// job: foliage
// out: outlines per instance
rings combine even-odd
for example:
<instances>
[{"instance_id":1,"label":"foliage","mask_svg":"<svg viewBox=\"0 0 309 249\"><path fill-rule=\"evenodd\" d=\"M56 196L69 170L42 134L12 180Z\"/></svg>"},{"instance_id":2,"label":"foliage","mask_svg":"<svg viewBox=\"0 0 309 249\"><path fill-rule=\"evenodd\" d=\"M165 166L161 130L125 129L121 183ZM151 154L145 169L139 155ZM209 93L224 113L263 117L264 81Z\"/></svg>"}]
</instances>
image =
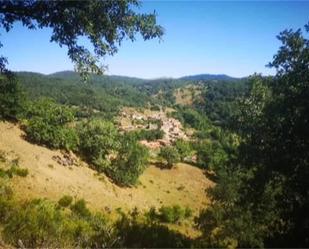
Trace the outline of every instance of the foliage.
<instances>
[{"instance_id":1,"label":"foliage","mask_svg":"<svg viewBox=\"0 0 309 249\"><path fill-rule=\"evenodd\" d=\"M178 205L175 205L171 206L163 206L158 209L157 211L155 207L151 207L148 212L144 214L146 218L149 223L159 222L168 223L177 223L182 221L182 220L190 218L192 215L192 211L193 210L188 207L182 208L182 207Z\"/></svg>"},{"instance_id":2,"label":"foliage","mask_svg":"<svg viewBox=\"0 0 309 249\"><path fill-rule=\"evenodd\" d=\"M29 103L25 114L24 129L26 133L27 139L33 142L40 144L44 144L52 148L63 148L69 150L76 150L78 145L78 138L76 133L74 129L68 126L74 121L74 114L71 108L61 105L57 104L51 100L45 99L41 99L40 101L34 102Z\"/></svg>"},{"instance_id":3,"label":"foliage","mask_svg":"<svg viewBox=\"0 0 309 249\"><path fill-rule=\"evenodd\" d=\"M233 128L241 137L237 153L227 161L223 167L216 171L216 185L210 192L213 201L209 208L202 212L198 223L210 245L216 247L223 247L229 245L241 247L291 247L305 247L309 246L308 229L309 187L307 180L309 176L308 158L309 140L308 132L309 102L309 73L308 68L309 42L300 31L285 30L277 37L283 43L270 66L277 68L277 75L273 78L263 78L259 76L255 76L251 79L250 92L239 104L238 113L235 114ZM305 27L309 32L309 26Z\"/></svg>"},{"instance_id":4,"label":"foliage","mask_svg":"<svg viewBox=\"0 0 309 249\"><path fill-rule=\"evenodd\" d=\"M119 143L117 138L118 134L116 129L112 123L110 122L99 119L92 119L81 123L77 128L80 141L79 152L90 162L95 166L96 170L100 172L104 171L108 163L107 157L111 152L115 150L119 147Z\"/></svg>"},{"instance_id":5,"label":"foliage","mask_svg":"<svg viewBox=\"0 0 309 249\"><path fill-rule=\"evenodd\" d=\"M2 119L17 120L19 115L23 112L25 97L18 82L16 78L13 74L7 73L1 73L0 76L0 119Z\"/></svg>"},{"instance_id":6,"label":"foliage","mask_svg":"<svg viewBox=\"0 0 309 249\"><path fill-rule=\"evenodd\" d=\"M6 209L13 206L7 214L8 218L1 221L4 226L3 235L5 241L17 247L35 248L36 247L85 247L98 248L115 246L118 240L116 232L102 214L98 214L88 213L87 217L74 215L66 210L60 209L54 204L46 200L39 199L24 203L17 202L8 200L4 203L0 197L0 214Z\"/></svg>"},{"instance_id":7,"label":"foliage","mask_svg":"<svg viewBox=\"0 0 309 249\"><path fill-rule=\"evenodd\" d=\"M70 207L73 212L74 213L80 216L80 217L84 217L86 218L90 216L91 214L89 209L87 208L86 203L84 199L79 199L81 200L78 200Z\"/></svg>"},{"instance_id":8,"label":"foliage","mask_svg":"<svg viewBox=\"0 0 309 249\"><path fill-rule=\"evenodd\" d=\"M149 153L147 148L137 142L136 140L129 136L124 136L121 140L121 145L116 158L112 161L111 166L107 171L107 174L117 183L121 185L129 186L134 185L137 183L138 178L143 172L147 166L149 157Z\"/></svg>"},{"instance_id":9,"label":"foliage","mask_svg":"<svg viewBox=\"0 0 309 249\"><path fill-rule=\"evenodd\" d=\"M52 98L58 103L73 106L77 111L76 115L81 118L102 117L106 119L110 119L116 115L117 115L122 106L129 106L140 107L156 101L135 87L136 84L142 84L143 80L134 78L102 75L103 76L93 75L94 74L89 75L89 84L83 84L78 74L70 71L65 71L46 76L36 73L25 73L27 72L16 73L19 80L29 99L36 100L42 97Z\"/></svg>"},{"instance_id":10,"label":"foliage","mask_svg":"<svg viewBox=\"0 0 309 249\"><path fill-rule=\"evenodd\" d=\"M121 241L121 245L126 247L143 248L147 248L151 247L156 248L188 248L192 244L192 240L177 232L169 229L165 226L157 223L145 223L140 221L140 215L136 212L132 212L128 215L123 213L121 218L116 224L116 226L120 232Z\"/></svg>"},{"instance_id":11,"label":"foliage","mask_svg":"<svg viewBox=\"0 0 309 249\"><path fill-rule=\"evenodd\" d=\"M138 140L143 140L152 141L160 139L162 139L164 135L164 131L159 129L148 130L142 129L140 130L139 130L131 132L136 138Z\"/></svg>"},{"instance_id":12,"label":"foliage","mask_svg":"<svg viewBox=\"0 0 309 249\"><path fill-rule=\"evenodd\" d=\"M166 146L161 148L158 156L165 160L166 162L166 166L169 168L173 167L173 165L180 161L180 157L178 152L177 149L172 146Z\"/></svg>"},{"instance_id":13,"label":"foliage","mask_svg":"<svg viewBox=\"0 0 309 249\"><path fill-rule=\"evenodd\" d=\"M59 199L58 204L58 205L62 207L66 207L70 206L73 200L73 197L72 197L68 195L65 195Z\"/></svg>"},{"instance_id":14,"label":"foliage","mask_svg":"<svg viewBox=\"0 0 309 249\"><path fill-rule=\"evenodd\" d=\"M76 65L77 70L84 74L90 72L101 72L102 70L98 64L99 58L108 55L112 55L116 53L119 45L123 39L127 38L133 41L138 33L146 40L163 36L163 31L162 27L156 24L156 14L145 14L133 11L140 5L138 1L132 0L126 0L124 1L72 1L68 2L64 1L55 2L47 1L29 1L25 2L11 1L3 1L0 14L0 24L7 32L11 30L15 22L21 21L24 26L30 29L41 28L47 27L52 29L51 41L58 43L61 46L66 46L68 49L68 56ZM85 47L78 43L78 37L87 37L93 46L94 55ZM1 56L0 63L0 68L5 68L5 58Z\"/></svg>"},{"instance_id":15,"label":"foliage","mask_svg":"<svg viewBox=\"0 0 309 249\"><path fill-rule=\"evenodd\" d=\"M159 218L162 222L175 223L179 222L179 221L185 217L186 211L186 210L182 208L178 205L173 205L175 206L167 207L169 206L164 206L159 209Z\"/></svg>"},{"instance_id":16,"label":"foliage","mask_svg":"<svg viewBox=\"0 0 309 249\"><path fill-rule=\"evenodd\" d=\"M202 101L196 101L194 104L195 108L201 112L205 113L209 119L214 125L218 125L222 127L227 127L237 109L236 100L242 97L247 94L248 90L248 82L247 78L233 81L205 81L202 93Z\"/></svg>"},{"instance_id":17,"label":"foliage","mask_svg":"<svg viewBox=\"0 0 309 249\"><path fill-rule=\"evenodd\" d=\"M177 150L181 161L184 161L185 157L190 156L190 155L192 151L192 150L190 142L189 142L181 139L177 139L179 140L176 140L175 145L176 150Z\"/></svg>"},{"instance_id":18,"label":"foliage","mask_svg":"<svg viewBox=\"0 0 309 249\"><path fill-rule=\"evenodd\" d=\"M177 119L186 126L187 126L200 130L200 129L204 129L210 125L210 123L207 117L208 116L203 115L196 110L193 109L189 107L183 106L177 106L177 111L170 114Z\"/></svg>"}]
</instances>

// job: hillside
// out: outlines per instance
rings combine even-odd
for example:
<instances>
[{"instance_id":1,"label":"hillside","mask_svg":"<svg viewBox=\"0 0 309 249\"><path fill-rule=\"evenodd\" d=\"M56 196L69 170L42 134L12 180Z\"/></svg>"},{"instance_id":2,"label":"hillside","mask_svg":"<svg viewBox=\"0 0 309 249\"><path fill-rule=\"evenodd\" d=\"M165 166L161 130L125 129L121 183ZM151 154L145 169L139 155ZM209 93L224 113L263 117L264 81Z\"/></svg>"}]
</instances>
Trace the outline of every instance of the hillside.
<instances>
[{"instance_id":1,"label":"hillside","mask_svg":"<svg viewBox=\"0 0 309 249\"><path fill-rule=\"evenodd\" d=\"M32 144L23 139L23 133L16 125L6 122L0 122L0 151L4 152L11 158L19 158L19 162L20 166L29 169L29 174L25 179L13 178L14 191L19 198L24 199L39 198L44 197L56 201L65 194L73 196L76 198L84 198L91 208L98 210L113 210L120 208L127 210L137 207L140 209L147 209L153 206L159 207L163 205L171 205L178 204L184 206L189 206L196 212L207 204L208 200L205 194L205 189L213 184L205 177L202 170L187 164L180 163L172 169L168 170L162 170L151 164L140 177L140 182L137 187L131 188L122 188L114 184L103 174L99 175L85 163L80 161L79 166L62 166L52 159L56 156L63 158L62 153L58 150L51 150L44 147Z\"/></svg>"},{"instance_id":2,"label":"hillside","mask_svg":"<svg viewBox=\"0 0 309 249\"><path fill-rule=\"evenodd\" d=\"M182 80L192 80L196 81L207 80L224 81L233 81L240 80L240 78L232 77L228 75L224 74L199 74L195 75L190 75L179 78Z\"/></svg>"}]
</instances>

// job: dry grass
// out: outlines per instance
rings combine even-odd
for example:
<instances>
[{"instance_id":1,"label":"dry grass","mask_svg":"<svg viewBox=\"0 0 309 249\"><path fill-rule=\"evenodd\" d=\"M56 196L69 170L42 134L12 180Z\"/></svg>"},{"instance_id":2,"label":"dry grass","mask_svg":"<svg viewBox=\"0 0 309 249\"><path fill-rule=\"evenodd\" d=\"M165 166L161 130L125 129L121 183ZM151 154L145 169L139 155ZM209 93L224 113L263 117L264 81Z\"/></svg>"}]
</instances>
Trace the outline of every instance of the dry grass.
<instances>
[{"instance_id":1,"label":"dry grass","mask_svg":"<svg viewBox=\"0 0 309 249\"><path fill-rule=\"evenodd\" d=\"M103 210L107 207L112 210L121 207L124 211L136 207L142 210L147 209L152 206L159 207L163 205L171 205L178 204L184 206L189 206L196 212L207 204L208 200L205 193L205 189L213 184L205 177L201 170L186 164L179 164L174 168L170 170L163 170L151 165L140 178L140 182L138 186L133 188L121 188L114 184L104 175L97 175L95 171L89 168L86 163L81 163L81 166L65 167L58 164L51 158L56 155L61 155L61 152L57 150L50 150L41 146L35 145L28 142L22 138L23 132L15 125L5 122L0 122L0 150L11 153L20 158L20 166L29 170L29 175L25 178L13 178L13 184L17 197L23 199L45 197L56 201L64 195L70 195L77 198L84 198L92 209Z\"/></svg>"},{"instance_id":2,"label":"dry grass","mask_svg":"<svg viewBox=\"0 0 309 249\"><path fill-rule=\"evenodd\" d=\"M180 88L176 89L173 94L175 97L176 104L184 105L188 105L188 106L192 105L194 101L201 97L201 90L200 86L192 85L187 85L187 86Z\"/></svg>"}]
</instances>

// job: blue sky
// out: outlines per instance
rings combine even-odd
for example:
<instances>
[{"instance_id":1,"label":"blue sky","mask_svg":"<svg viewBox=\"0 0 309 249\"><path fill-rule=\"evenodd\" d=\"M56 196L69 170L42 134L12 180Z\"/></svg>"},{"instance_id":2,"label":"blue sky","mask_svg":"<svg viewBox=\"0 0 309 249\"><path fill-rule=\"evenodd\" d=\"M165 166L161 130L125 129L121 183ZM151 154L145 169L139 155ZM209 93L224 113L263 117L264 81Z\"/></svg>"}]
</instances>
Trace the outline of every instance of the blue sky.
<instances>
[{"instance_id":1,"label":"blue sky","mask_svg":"<svg viewBox=\"0 0 309 249\"><path fill-rule=\"evenodd\" d=\"M309 22L309 2L301 1L297 2L277 1L273 2L265 1L255 2L251 1L227 2L209 1L165 1L144 1L140 12L151 12L155 9L158 16L158 23L163 26L166 32L162 42L154 40L144 42L139 36L135 42L125 41L120 48L118 53L112 57L108 57L102 62L108 65L107 74L125 75L145 78L174 77L204 73L219 74L223 73L237 77L246 76L256 72L266 74L273 74L272 70L265 67L277 50L280 44L276 37L278 33L286 28L296 29ZM1 30L0 39L4 46L0 51L0 53L9 58L9 69L17 71L32 71L44 73L51 73L63 70L73 70L73 65L67 56L66 47L60 48L58 44L49 42L51 32L49 29L30 31L18 24L8 33Z\"/></svg>"}]
</instances>

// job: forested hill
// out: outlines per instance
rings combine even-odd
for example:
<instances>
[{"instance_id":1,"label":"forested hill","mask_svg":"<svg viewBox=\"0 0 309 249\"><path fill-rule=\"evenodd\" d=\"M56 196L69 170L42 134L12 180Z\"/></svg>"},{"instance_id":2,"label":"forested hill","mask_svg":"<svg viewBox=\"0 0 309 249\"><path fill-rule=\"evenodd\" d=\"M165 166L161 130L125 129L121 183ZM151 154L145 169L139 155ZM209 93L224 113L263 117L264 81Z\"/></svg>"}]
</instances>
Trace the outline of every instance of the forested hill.
<instances>
[{"instance_id":1,"label":"forested hill","mask_svg":"<svg viewBox=\"0 0 309 249\"><path fill-rule=\"evenodd\" d=\"M221 123L229 116L233 108L231 104L237 97L245 92L248 80L246 78L237 80L214 80L215 76L211 79L207 80L191 80L166 78L150 80L121 76L95 75L90 75L88 83L83 82L78 73L71 71L63 71L47 75L30 72L20 72L16 73L23 88L30 99L37 99L43 97L51 98L62 104L66 104L79 107L82 115L88 115L87 113L94 111L100 115L107 117L113 116L124 106L140 107L173 106L176 104L175 99L175 91L189 85L198 85L201 90L201 101L194 100L194 108L205 113L214 121Z\"/></svg>"},{"instance_id":2,"label":"forested hill","mask_svg":"<svg viewBox=\"0 0 309 249\"><path fill-rule=\"evenodd\" d=\"M190 75L179 78L182 80L195 80L193 81L202 80L210 80L227 81L237 81L241 79L241 78L232 77L228 75L224 74L199 74L195 75Z\"/></svg>"}]
</instances>

